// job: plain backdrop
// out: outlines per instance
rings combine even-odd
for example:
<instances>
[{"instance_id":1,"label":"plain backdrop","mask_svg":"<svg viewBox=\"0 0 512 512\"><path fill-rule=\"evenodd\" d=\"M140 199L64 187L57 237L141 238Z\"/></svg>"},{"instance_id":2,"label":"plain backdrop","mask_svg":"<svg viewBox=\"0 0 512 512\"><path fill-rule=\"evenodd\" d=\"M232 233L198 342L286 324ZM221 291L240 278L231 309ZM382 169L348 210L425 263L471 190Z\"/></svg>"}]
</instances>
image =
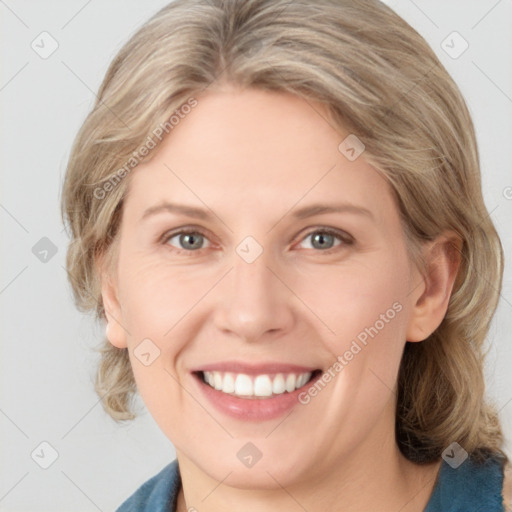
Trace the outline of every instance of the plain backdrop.
<instances>
[{"instance_id":1,"label":"plain backdrop","mask_svg":"<svg viewBox=\"0 0 512 512\"><path fill-rule=\"evenodd\" d=\"M74 307L64 267L67 238L59 217L60 189L73 138L94 102L95 94L111 59L138 26L168 1L164 0L65 0L56 1L0 0L0 144L1 158L0 209L1 237L0 298L1 331L0 385L0 511L110 511L174 458L174 449L147 412L129 425L118 425L106 415L92 387L97 356L92 349L103 334L91 316L82 315ZM497 403L507 438L507 452L512 453L512 321L512 174L512 0L452 0L389 0L389 4L426 38L463 91L475 122L482 164L484 197L491 216L501 236L507 261L501 300L488 337L490 347L486 370L489 394ZM51 56L43 58L40 52L52 50L51 45L59 44ZM468 49L455 57L466 40ZM446 53L446 40L453 55ZM53 462L46 470L41 466Z\"/></svg>"}]
</instances>

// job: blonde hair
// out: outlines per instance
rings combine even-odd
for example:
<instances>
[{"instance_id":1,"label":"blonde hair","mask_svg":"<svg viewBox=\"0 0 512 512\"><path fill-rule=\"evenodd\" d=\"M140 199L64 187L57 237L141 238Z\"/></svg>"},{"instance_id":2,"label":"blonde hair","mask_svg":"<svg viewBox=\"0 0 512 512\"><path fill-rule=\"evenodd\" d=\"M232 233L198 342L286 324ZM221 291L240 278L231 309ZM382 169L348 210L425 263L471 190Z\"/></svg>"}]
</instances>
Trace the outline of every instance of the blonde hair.
<instances>
[{"instance_id":1,"label":"blonde hair","mask_svg":"<svg viewBox=\"0 0 512 512\"><path fill-rule=\"evenodd\" d=\"M503 249L482 198L478 151L471 117L459 89L423 38L397 14L378 0L272 0L176 0L157 13L125 44L111 64L102 83L95 106L80 129L73 146L63 188L62 213L69 226L71 239L67 256L67 269L78 309L95 312L99 319L105 319L97 261L105 255L107 268L115 269L117 233L130 170L155 152L144 153L140 148L159 143L162 129L172 137L171 115L182 117L184 106L215 82L291 93L326 105L331 122L353 132L366 146L364 158L388 179L395 194L412 258L421 266L419 247L447 229L456 232L462 242L460 266L445 318L433 334L422 343L406 343L399 372L396 423L396 441L406 457L418 463L434 461L453 440L479 460L491 453L500 453L503 440L497 413L485 400L484 365L484 341L499 298L503 269ZM127 350L117 348L104 339L96 387L106 410L116 421L134 417L129 404L136 390Z\"/></svg>"}]
</instances>

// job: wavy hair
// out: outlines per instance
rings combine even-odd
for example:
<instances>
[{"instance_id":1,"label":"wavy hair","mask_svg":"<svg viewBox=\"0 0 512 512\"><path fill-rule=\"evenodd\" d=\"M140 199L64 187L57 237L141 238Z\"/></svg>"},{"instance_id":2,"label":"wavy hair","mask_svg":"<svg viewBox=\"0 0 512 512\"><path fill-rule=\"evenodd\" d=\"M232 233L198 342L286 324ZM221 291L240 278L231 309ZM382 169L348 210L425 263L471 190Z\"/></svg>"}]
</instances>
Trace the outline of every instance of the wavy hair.
<instances>
[{"instance_id":1,"label":"wavy hair","mask_svg":"<svg viewBox=\"0 0 512 512\"><path fill-rule=\"evenodd\" d=\"M387 178L395 195L411 256L423 269L420 255L421 244L450 229L461 238L461 263L444 320L431 336L421 343L406 343L397 380L396 439L402 453L417 464L434 461L453 440L478 460L492 453L502 453L503 438L497 413L485 396L484 365L486 335L500 295L503 270L503 249L482 197L478 150L472 120L461 92L425 40L395 12L377 0L176 0L159 11L130 38L112 61L99 90L96 103L77 134L68 163L62 195L62 216L71 233L66 266L78 309L95 312L99 321L106 319L101 297L98 260L105 257L105 267L115 269L118 230L130 169L152 157L141 149L151 141L157 147L162 126L171 137L172 119L206 88L227 83L241 87L286 92L326 105L331 123L354 132L366 145L364 158ZM117 349L104 338L95 385L106 411L117 421L134 418L130 402L137 390L126 349Z\"/></svg>"}]
</instances>

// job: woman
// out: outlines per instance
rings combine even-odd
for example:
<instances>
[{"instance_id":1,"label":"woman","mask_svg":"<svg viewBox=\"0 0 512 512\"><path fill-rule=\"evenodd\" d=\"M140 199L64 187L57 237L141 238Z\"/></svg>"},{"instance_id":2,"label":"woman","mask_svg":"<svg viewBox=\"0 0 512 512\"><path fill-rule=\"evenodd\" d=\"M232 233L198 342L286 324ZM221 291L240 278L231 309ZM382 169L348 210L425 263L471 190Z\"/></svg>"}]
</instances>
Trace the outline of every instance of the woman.
<instances>
[{"instance_id":1,"label":"woman","mask_svg":"<svg viewBox=\"0 0 512 512\"><path fill-rule=\"evenodd\" d=\"M423 38L390 9L376 0L352 1L178 0L165 7L136 33L114 59L100 89L97 102L76 138L64 183L63 212L72 232L67 263L77 303L84 310L93 309L106 324L106 340L96 386L112 418L131 419L130 399L137 390L158 425L175 446L177 458L145 484L118 509L162 511L270 510L393 511L504 510L510 500L507 460L497 413L485 400L482 346L498 301L503 269L501 243L482 200L477 148L471 118L459 90Z\"/></svg>"}]
</instances>

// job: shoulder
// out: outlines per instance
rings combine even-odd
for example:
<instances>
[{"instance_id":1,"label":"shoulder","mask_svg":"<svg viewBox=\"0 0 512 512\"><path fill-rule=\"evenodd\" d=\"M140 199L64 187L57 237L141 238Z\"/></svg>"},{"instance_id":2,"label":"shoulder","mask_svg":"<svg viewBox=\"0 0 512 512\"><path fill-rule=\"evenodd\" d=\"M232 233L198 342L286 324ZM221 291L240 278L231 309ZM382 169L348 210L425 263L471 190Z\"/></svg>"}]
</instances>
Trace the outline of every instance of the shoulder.
<instances>
[{"instance_id":1,"label":"shoulder","mask_svg":"<svg viewBox=\"0 0 512 512\"><path fill-rule=\"evenodd\" d=\"M158 512L172 512L181 483L178 467L178 461L174 460L160 471L160 472L148 480L142 485L127 499L126 499L115 512L141 512L145 511Z\"/></svg>"},{"instance_id":2,"label":"shoulder","mask_svg":"<svg viewBox=\"0 0 512 512\"><path fill-rule=\"evenodd\" d=\"M504 468L504 475L503 490L502 494L503 498L503 504L506 512L512 512L512 465L508 461Z\"/></svg>"},{"instance_id":3,"label":"shoulder","mask_svg":"<svg viewBox=\"0 0 512 512\"><path fill-rule=\"evenodd\" d=\"M456 464L452 461L444 461L441 466L436 484L425 512L435 512L457 510L486 510L486 512L505 512L512 512L509 507L511 490L510 489L512 474L506 459L502 455L496 454L482 461L470 457L461 463Z\"/></svg>"}]
</instances>

